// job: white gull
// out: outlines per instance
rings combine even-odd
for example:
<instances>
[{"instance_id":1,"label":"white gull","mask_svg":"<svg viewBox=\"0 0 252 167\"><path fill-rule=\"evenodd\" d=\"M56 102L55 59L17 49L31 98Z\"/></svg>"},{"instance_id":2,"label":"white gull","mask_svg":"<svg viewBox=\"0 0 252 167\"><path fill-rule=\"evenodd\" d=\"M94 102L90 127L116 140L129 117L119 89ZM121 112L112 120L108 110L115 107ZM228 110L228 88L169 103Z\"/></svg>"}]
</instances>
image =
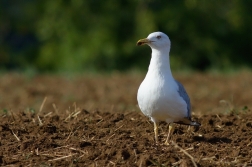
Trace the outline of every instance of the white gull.
<instances>
[{"instance_id":1,"label":"white gull","mask_svg":"<svg viewBox=\"0 0 252 167\"><path fill-rule=\"evenodd\" d=\"M161 32L152 32L146 39L141 39L137 42L137 46L146 44L150 46L152 51L151 59L148 71L145 78L139 87L137 96L138 104L140 108L144 115L149 116L154 123L155 142L158 142L158 122L162 121L166 121L169 125L169 129L167 137L165 144L169 144L170 137L174 130L173 123L185 124L186 125L199 126L200 124L191 120L191 108L190 99L184 88L182 84L174 79L171 72L170 65L169 55L171 44L169 37L165 34Z\"/></svg>"}]
</instances>

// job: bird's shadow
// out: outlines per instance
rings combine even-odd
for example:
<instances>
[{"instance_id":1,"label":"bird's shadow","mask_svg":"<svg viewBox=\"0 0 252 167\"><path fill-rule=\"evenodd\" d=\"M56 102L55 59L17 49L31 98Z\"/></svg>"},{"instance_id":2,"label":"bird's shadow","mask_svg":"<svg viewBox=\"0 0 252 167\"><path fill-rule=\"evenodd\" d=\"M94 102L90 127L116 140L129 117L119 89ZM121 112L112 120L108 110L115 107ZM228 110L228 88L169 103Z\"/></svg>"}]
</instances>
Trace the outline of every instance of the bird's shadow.
<instances>
[{"instance_id":1,"label":"bird's shadow","mask_svg":"<svg viewBox=\"0 0 252 167\"><path fill-rule=\"evenodd\" d=\"M191 139L193 139L193 142L203 142L212 144L225 143L231 143L232 141L233 140L227 137L209 137L199 136L195 136ZM173 134L176 134L181 135L185 133L183 126L179 126L174 130ZM194 130L192 131L196 132L200 130L200 127L198 126L193 126ZM165 127L166 125L166 123L165 122L161 122L160 125Z\"/></svg>"},{"instance_id":2,"label":"bird's shadow","mask_svg":"<svg viewBox=\"0 0 252 167\"><path fill-rule=\"evenodd\" d=\"M213 137L209 138L194 136L196 137L193 137L194 140L200 142L205 142L213 144L222 143L231 143L232 141L232 140L226 137Z\"/></svg>"}]
</instances>

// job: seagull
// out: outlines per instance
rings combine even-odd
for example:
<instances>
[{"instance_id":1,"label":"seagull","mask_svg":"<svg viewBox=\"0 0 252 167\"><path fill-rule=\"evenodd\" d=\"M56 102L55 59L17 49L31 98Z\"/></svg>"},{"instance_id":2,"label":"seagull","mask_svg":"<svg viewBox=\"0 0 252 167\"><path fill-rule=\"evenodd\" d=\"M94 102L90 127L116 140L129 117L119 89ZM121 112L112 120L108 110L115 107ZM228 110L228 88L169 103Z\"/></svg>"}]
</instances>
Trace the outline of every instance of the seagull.
<instances>
[{"instance_id":1,"label":"seagull","mask_svg":"<svg viewBox=\"0 0 252 167\"><path fill-rule=\"evenodd\" d=\"M155 140L158 144L158 123L163 120L169 124L169 128L167 138L165 142L166 145L169 145L169 141L172 134L174 130L174 123L195 126L200 126L200 124L191 120L191 108L190 99L185 89L181 83L174 79L170 68L170 64L169 55L171 44L169 37L165 34L161 32L154 32L149 34L147 38L141 39L137 42L137 46L145 45L146 44L150 46L152 51L151 59L148 71L138 90L137 97L138 104L143 114L149 117L154 124L154 128Z\"/></svg>"}]
</instances>

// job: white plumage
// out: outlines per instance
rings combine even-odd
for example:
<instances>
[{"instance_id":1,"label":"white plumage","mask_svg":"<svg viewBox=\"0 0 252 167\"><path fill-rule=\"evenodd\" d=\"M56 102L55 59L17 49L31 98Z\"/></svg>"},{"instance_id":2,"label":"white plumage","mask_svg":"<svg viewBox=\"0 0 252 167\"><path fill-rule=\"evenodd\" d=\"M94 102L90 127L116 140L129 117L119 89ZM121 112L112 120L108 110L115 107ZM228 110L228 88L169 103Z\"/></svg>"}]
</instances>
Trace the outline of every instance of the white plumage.
<instances>
[{"instance_id":1,"label":"white plumage","mask_svg":"<svg viewBox=\"0 0 252 167\"><path fill-rule=\"evenodd\" d=\"M150 117L154 124L155 140L158 141L158 132L157 127L158 122L162 121L166 121L169 125L169 130L165 144L168 144L170 136L173 131L173 122L178 123L196 126L200 125L199 123L191 121L191 111L190 100L182 84L175 80L172 75L170 67L169 55L171 43L169 37L165 34L161 32L155 32L150 34L147 38L139 40L136 45L141 45L146 44L150 46L152 50L152 55L148 71L145 78L141 84L138 90L137 98L139 106L141 110L146 116Z\"/></svg>"}]
</instances>

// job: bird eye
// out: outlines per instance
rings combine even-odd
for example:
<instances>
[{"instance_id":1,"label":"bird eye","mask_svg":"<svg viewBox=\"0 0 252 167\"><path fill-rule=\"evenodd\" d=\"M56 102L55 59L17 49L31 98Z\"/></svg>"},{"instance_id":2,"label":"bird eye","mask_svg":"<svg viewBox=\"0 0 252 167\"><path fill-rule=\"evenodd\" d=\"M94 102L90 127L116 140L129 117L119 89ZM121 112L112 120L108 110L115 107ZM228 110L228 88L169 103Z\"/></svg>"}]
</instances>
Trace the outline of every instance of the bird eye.
<instances>
[{"instance_id":1,"label":"bird eye","mask_svg":"<svg viewBox=\"0 0 252 167\"><path fill-rule=\"evenodd\" d=\"M157 39L160 39L161 37L162 36L157 36Z\"/></svg>"}]
</instances>

